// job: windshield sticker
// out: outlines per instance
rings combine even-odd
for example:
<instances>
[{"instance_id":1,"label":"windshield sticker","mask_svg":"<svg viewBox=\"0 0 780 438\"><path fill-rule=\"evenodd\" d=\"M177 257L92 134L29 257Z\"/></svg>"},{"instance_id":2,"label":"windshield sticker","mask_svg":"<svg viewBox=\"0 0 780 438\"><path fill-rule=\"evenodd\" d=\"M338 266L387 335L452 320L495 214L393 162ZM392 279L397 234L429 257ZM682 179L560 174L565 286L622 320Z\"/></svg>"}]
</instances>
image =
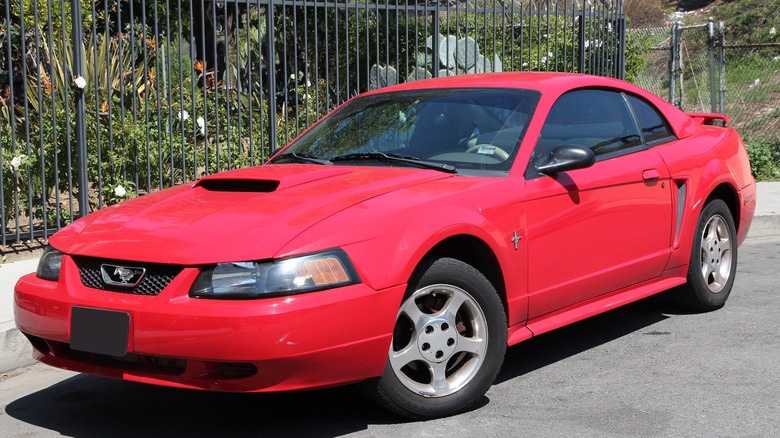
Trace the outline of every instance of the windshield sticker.
<instances>
[{"instance_id":1,"label":"windshield sticker","mask_svg":"<svg viewBox=\"0 0 780 438\"><path fill-rule=\"evenodd\" d=\"M478 149L477 153L482 154L490 155L494 155L496 147L491 145L481 144L483 145L479 145L479 149Z\"/></svg>"}]
</instances>

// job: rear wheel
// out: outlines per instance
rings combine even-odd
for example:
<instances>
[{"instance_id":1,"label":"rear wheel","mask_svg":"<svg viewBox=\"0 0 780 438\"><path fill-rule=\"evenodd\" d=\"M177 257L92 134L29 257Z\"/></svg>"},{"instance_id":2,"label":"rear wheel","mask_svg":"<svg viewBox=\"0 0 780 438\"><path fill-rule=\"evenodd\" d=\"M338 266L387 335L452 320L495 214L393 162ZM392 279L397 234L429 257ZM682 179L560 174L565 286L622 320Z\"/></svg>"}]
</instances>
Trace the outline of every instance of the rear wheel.
<instances>
[{"instance_id":1,"label":"rear wheel","mask_svg":"<svg viewBox=\"0 0 780 438\"><path fill-rule=\"evenodd\" d=\"M711 311L722 307L730 294L736 273L737 257L736 231L732 214L724 201L717 199L708 203L702 211L697 226L687 278L687 284L683 286L681 297L684 305L695 311Z\"/></svg>"},{"instance_id":2,"label":"rear wheel","mask_svg":"<svg viewBox=\"0 0 780 438\"><path fill-rule=\"evenodd\" d=\"M441 258L430 264L411 288L398 311L391 345L384 373L381 377L365 382L363 386L371 397L390 410L403 416L419 419L438 417L454 414L468 408L488 391L500 368L506 349L506 318L503 306L494 287L479 271L467 264L451 258Z\"/></svg>"}]
</instances>

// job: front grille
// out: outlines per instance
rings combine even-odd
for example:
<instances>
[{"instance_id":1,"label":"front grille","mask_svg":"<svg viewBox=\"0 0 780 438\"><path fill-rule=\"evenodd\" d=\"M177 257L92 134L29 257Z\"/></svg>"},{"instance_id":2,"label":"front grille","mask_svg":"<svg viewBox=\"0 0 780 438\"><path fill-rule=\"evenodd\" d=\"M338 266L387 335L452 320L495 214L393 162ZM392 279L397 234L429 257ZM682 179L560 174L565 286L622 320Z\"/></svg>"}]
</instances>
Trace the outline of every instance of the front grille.
<instances>
[{"instance_id":1,"label":"front grille","mask_svg":"<svg viewBox=\"0 0 780 438\"><path fill-rule=\"evenodd\" d=\"M73 257L79 271L81 281L86 287L115 292L128 293L142 295L157 295L183 270L182 266L158 264L128 262L87 257ZM109 285L103 282L101 271L101 265L105 263L114 265L138 267L146 269L145 275L139 284L133 288L126 288Z\"/></svg>"}]
</instances>

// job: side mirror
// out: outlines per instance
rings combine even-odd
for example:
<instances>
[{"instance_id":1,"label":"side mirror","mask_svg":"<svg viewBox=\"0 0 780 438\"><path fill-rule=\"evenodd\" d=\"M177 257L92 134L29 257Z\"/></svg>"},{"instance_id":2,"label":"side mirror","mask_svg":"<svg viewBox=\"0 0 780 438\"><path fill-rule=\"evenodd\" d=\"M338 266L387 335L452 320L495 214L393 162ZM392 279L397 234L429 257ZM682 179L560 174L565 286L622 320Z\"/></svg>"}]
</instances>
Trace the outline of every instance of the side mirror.
<instances>
[{"instance_id":1,"label":"side mirror","mask_svg":"<svg viewBox=\"0 0 780 438\"><path fill-rule=\"evenodd\" d=\"M595 153L589 148L580 145L562 144L555 147L547 158L543 159L540 163L535 166L536 170L540 173L548 175L566 171L590 167L595 163Z\"/></svg>"}]
</instances>

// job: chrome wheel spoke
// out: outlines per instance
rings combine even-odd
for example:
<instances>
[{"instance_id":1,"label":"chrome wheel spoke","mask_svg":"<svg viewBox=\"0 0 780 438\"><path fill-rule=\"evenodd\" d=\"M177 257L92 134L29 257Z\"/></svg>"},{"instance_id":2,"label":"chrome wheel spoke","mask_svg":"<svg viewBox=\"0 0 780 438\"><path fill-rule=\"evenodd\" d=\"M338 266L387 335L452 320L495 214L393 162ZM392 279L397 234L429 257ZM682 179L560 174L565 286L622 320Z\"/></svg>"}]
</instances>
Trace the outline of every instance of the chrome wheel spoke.
<instances>
[{"instance_id":1,"label":"chrome wheel spoke","mask_svg":"<svg viewBox=\"0 0 780 438\"><path fill-rule=\"evenodd\" d=\"M436 315L454 322L458 311L464 303L468 300L467 296L460 294L453 294L448 300L443 308Z\"/></svg>"},{"instance_id":2,"label":"chrome wheel spoke","mask_svg":"<svg viewBox=\"0 0 780 438\"><path fill-rule=\"evenodd\" d=\"M424 360L415 342L411 342L400 351L390 353L389 358L391 366L396 373L399 373L403 367L413 362Z\"/></svg>"},{"instance_id":3,"label":"chrome wheel spoke","mask_svg":"<svg viewBox=\"0 0 780 438\"><path fill-rule=\"evenodd\" d=\"M462 336L459 336L458 343L458 352L464 352L469 353L476 356L482 356L486 347L485 341L483 339L474 337L470 338Z\"/></svg>"},{"instance_id":4,"label":"chrome wheel spoke","mask_svg":"<svg viewBox=\"0 0 780 438\"><path fill-rule=\"evenodd\" d=\"M437 364L431 364L430 366L431 376L432 374L431 382L433 389L436 393L444 392L451 388L447 379L446 368L446 363L439 363Z\"/></svg>"}]
</instances>

